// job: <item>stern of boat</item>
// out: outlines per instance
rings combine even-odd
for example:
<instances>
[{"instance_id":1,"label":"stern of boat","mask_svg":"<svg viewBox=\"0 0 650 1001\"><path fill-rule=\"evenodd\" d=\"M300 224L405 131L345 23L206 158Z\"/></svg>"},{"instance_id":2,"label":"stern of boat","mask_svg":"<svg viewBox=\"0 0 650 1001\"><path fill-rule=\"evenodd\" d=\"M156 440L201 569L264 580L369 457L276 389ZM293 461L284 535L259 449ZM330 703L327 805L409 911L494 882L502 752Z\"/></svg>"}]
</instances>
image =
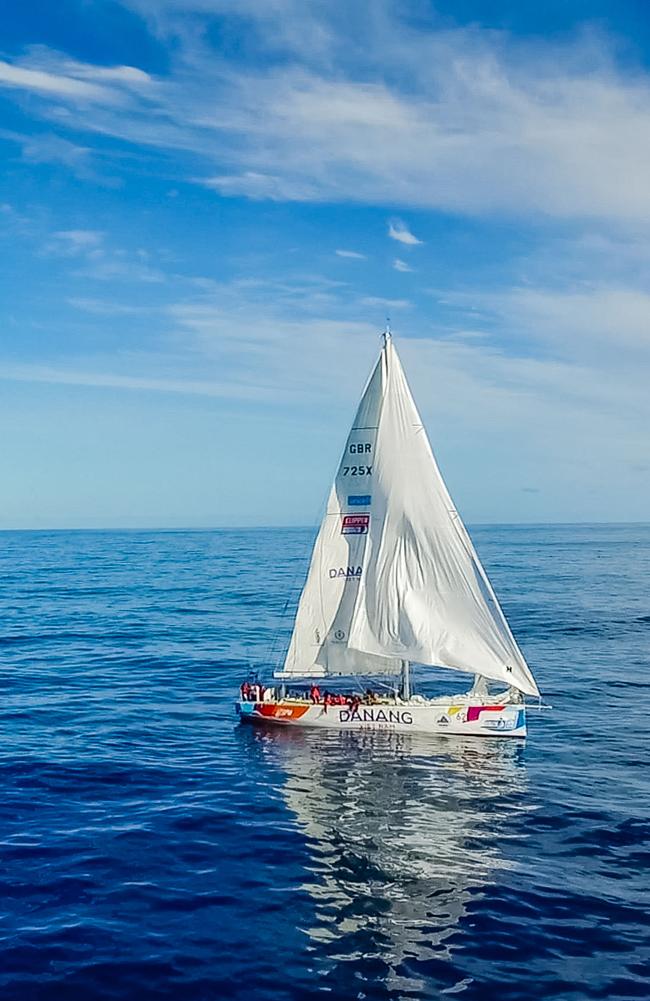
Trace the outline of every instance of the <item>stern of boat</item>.
<instances>
[{"instance_id":1,"label":"stern of boat","mask_svg":"<svg viewBox=\"0 0 650 1001\"><path fill-rule=\"evenodd\" d=\"M514 704L488 704L450 705L433 714L434 732L444 731L457 735L526 737L527 731L525 706L522 702Z\"/></svg>"}]
</instances>

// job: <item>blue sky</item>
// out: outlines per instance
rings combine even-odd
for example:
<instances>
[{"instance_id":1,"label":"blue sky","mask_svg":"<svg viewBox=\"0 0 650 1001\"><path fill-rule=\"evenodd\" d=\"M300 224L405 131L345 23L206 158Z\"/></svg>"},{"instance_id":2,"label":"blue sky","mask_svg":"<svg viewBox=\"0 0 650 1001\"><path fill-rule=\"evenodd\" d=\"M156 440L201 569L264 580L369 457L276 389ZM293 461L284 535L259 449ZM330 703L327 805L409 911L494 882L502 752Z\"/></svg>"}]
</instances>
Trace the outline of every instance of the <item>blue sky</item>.
<instances>
[{"instance_id":1,"label":"blue sky","mask_svg":"<svg viewBox=\"0 0 650 1001\"><path fill-rule=\"evenodd\" d=\"M5 12L0 54L0 146L4 158L0 192L0 527L310 525L318 515L387 314L441 468L461 512L468 522L647 520L650 504L650 12L644 2L455 3L311 0L65 0L59 3L28 1Z\"/></svg>"}]
</instances>

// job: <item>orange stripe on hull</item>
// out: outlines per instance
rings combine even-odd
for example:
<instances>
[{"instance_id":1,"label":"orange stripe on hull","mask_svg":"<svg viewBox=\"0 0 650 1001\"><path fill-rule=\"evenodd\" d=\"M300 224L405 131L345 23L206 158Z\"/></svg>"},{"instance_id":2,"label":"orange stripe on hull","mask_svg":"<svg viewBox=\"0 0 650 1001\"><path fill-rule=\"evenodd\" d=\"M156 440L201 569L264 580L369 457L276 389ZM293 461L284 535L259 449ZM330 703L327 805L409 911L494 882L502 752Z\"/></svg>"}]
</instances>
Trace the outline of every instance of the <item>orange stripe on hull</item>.
<instances>
[{"instance_id":1,"label":"orange stripe on hull","mask_svg":"<svg viewBox=\"0 0 650 1001\"><path fill-rule=\"evenodd\" d=\"M277 721L295 721L299 719L307 712L310 707L306 705L291 705L272 703L259 703L255 705L255 713L266 719Z\"/></svg>"}]
</instances>

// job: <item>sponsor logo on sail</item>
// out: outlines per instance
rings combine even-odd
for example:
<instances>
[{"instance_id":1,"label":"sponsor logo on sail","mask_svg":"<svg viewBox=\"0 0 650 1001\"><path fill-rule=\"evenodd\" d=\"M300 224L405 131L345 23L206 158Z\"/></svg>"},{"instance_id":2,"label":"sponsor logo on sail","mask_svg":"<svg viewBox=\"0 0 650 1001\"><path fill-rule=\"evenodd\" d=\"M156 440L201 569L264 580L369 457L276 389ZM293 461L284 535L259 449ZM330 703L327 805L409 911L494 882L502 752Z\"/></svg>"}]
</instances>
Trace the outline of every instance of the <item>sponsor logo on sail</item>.
<instances>
[{"instance_id":1,"label":"sponsor logo on sail","mask_svg":"<svg viewBox=\"0 0 650 1001\"><path fill-rule=\"evenodd\" d=\"M362 574L362 566L348 566L346 567L330 568L328 574L330 579L342 578L349 579L359 579Z\"/></svg>"},{"instance_id":2,"label":"sponsor logo on sail","mask_svg":"<svg viewBox=\"0 0 650 1001\"><path fill-rule=\"evenodd\" d=\"M347 515L343 517L341 530L341 534L346 535L350 534L355 535L367 534L370 518L369 514L360 514L358 515Z\"/></svg>"},{"instance_id":3,"label":"sponsor logo on sail","mask_svg":"<svg viewBox=\"0 0 650 1001\"><path fill-rule=\"evenodd\" d=\"M370 506L371 502L371 495L349 495L347 501L349 506Z\"/></svg>"}]
</instances>

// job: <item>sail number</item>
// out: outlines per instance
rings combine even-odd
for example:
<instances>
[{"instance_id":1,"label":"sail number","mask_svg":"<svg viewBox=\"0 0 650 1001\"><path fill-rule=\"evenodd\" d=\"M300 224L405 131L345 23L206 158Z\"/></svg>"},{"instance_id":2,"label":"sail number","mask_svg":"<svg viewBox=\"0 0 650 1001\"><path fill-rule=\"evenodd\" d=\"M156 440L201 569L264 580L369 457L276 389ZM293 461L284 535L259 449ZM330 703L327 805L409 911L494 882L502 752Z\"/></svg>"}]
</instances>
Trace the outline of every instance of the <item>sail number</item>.
<instances>
[{"instance_id":1,"label":"sail number","mask_svg":"<svg viewBox=\"0 0 650 1001\"><path fill-rule=\"evenodd\" d=\"M372 470L372 466L364 465L355 465L351 466L344 466L342 470L342 476L362 476L371 475Z\"/></svg>"}]
</instances>

